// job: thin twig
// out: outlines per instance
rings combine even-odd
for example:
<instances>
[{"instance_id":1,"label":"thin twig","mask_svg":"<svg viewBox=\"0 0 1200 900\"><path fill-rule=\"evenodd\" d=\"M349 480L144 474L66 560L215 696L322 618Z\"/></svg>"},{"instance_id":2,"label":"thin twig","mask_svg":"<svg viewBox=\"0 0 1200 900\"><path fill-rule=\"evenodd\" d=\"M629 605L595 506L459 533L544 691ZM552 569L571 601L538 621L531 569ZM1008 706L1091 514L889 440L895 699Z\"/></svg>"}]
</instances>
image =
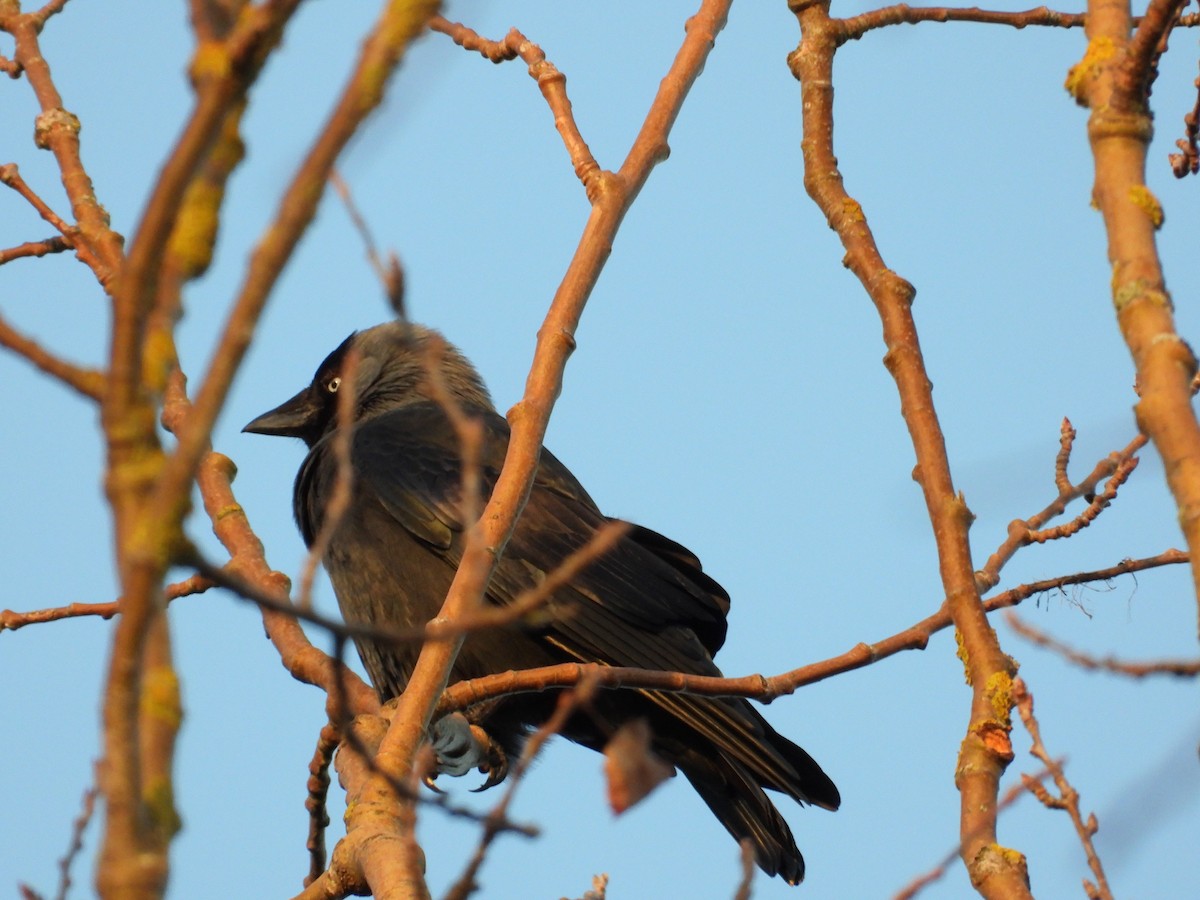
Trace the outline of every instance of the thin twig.
<instances>
[{"instance_id":1,"label":"thin twig","mask_svg":"<svg viewBox=\"0 0 1200 900\"><path fill-rule=\"evenodd\" d=\"M1200 660L1160 660L1145 662L1122 661L1111 655L1099 658L1081 652L1035 628L1010 611L1005 616L1005 621L1016 633L1035 644L1057 654L1072 663L1088 670L1101 671L1137 678L1159 675L1168 675L1181 678L1190 678L1200 675Z\"/></svg>"},{"instance_id":2,"label":"thin twig","mask_svg":"<svg viewBox=\"0 0 1200 900\"><path fill-rule=\"evenodd\" d=\"M72 881L70 870L73 863L83 846L83 835L94 814L95 802L99 792L98 787L91 786L83 793L82 810L73 822L70 841L66 853L59 861L60 878L58 891L56 895L57 900L66 900Z\"/></svg>"},{"instance_id":3,"label":"thin twig","mask_svg":"<svg viewBox=\"0 0 1200 900\"><path fill-rule=\"evenodd\" d=\"M403 316L404 302L404 283L403 272L395 251L389 251L387 264L385 264L379 254L368 224L355 204L349 186L336 169L330 172L329 180L332 187L341 200L353 225L363 241L368 261L379 280L383 288L388 303L399 315Z\"/></svg>"},{"instance_id":4,"label":"thin twig","mask_svg":"<svg viewBox=\"0 0 1200 900\"><path fill-rule=\"evenodd\" d=\"M232 566L222 567L197 555L190 561L203 577L268 611L287 615L316 626L341 639L365 640L382 644L453 640L478 631L520 624L522 620L538 611L558 589L567 584L614 546L629 529L629 523L613 521L597 529L588 542L565 558L532 588L519 594L511 603L504 606L486 606L463 616L452 622L436 619L423 625L409 628L390 628L376 624L348 623L299 606L286 598L249 582Z\"/></svg>"},{"instance_id":5,"label":"thin twig","mask_svg":"<svg viewBox=\"0 0 1200 900\"><path fill-rule=\"evenodd\" d=\"M1059 798L1051 797L1042 785L1023 775L1027 787L1049 808L1065 810L1071 818L1086 854L1088 864L1097 882L1092 884L1085 880L1084 886L1090 900L1113 900L1102 865L1091 839L1098 829L1098 823L1094 814L1090 814L1085 822L1080 810L1078 793L1067 780L1061 763L1050 757L1042 741L1039 726L1033 711L1033 698L1022 678L1018 677L1013 681L1013 694L1020 717L1033 742L1029 753L1044 764L1051 774L1059 793Z\"/></svg>"},{"instance_id":6,"label":"thin twig","mask_svg":"<svg viewBox=\"0 0 1200 900\"><path fill-rule=\"evenodd\" d=\"M39 258L49 254L60 253L72 249L72 244L64 237L60 235L38 241L26 242L4 250L0 250L0 266L16 259L30 257Z\"/></svg>"},{"instance_id":7,"label":"thin twig","mask_svg":"<svg viewBox=\"0 0 1200 900\"><path fill-rule=\"evenodd\" d=\"M20 175L18 167L15 163L0 165L0 182L13 190L23 198L32 206L42 219L52 226L65 238L72 241L77 231L51 208L32 188Z\"/></svg>"},{"instance_id":8,"label":"thin twig","mask_svg":"<svg viewBox=\"0 0 1200 900\"><path fill-rule=\"evenodd\" d=\"M309 814L309 831L306 846L310 860L309 873L303 882L306 887L319 878L327 863L325 831L330 823L326 803L330 783L329 768L341 736L339 728L328 721L322 728L310 763L305 806Z\"/></svg>"},{"instance_id":9,"label":"thin twig","mask_svg":"<svg viewBox=\"0 0 1200 900\"><path fill-rule=\"evenodd\" d=\"M1060 448L1055 458L1054 477L1058 495L1041 511L1025 519L1016 519L1009 524L1007 538L989 557L984 567L975 573L976 582L984 592L999 583L1001 570L1022 547L1072 535L1088 525L1115 499L1118 490L1137 465L1137 453L1147 444L1148 438L1139 432L1121 451L1115 451L1097 462L1092 471L1076 485L1069 480L1068 467L1076 433L1069 420L1064 417L1060 431ZM1063 513L1071 502L1080 498L1087 499L1089 505L1071 521L1052 529L1042 529L1045 524ZM1101 482L1106 482L1104 491L1096 493Z\"/></svg>"},{"instance_id":10,"label":"thin twig","mask_svg":"<svg viewBox=\"0 0 1200 900\"><path fill-rule=\"evenodd\" d=\"M575 121L571 103L566 92L566 78L546 57L540 47L514 28L500 41L490 41L460 23L453 23L437 15L430 23L431 29L445 34L464 49L477 51L486 58L495 63L520 57L527 65L529 74L537 83L554 117L555 125L566 147L576 175L584 186L590 199L595 202L594 191L599 190L601 171Z\"/></svg>"},{"instance_id":11,"label":"thin twig","mask_svg":"<svg viewBox=\"0 0 1200 900\"><path fill-rule=\"evenodd\" d=\"M92 616L107 620L120 613L120 600L98 603L72 603L65 606L42 609L22 613L7 609L0 611L0 632L17 630L25 626L70 618ZM214 581L201 575L193 575L186 579L166 586L164 590L164 599L168 601L204 592L215 585Z\"/></svg>"},{"instance_id":12,"label":"thin twig","mask_svg":"<svg viewBox=\"0 0 1200 900\"><path fill-rule=\"evenodd\" d=\"M32 14L33 19L42 27L48 19L62 11L69 0L50 0L45 5Z\"/></svg>"},{"instance_id":13,"label":"thin twig","mask_svg":"<svg viewBox=\"0 0 1200 900\"><path fill-rule=\"evenodd\" d=\"M1191 110L1184 117L1185 132L1184 137L1176 141L1176 145L1182 153L1169 155L1169 160L1174 175L1179 178L1200 172L1200 152L1197 145L1198 134L1200 134L1200 76L1193 81L1196 97Z\"/></svg>"},{"instance_id":14,"label":"thin twig","mask_svg":"<svg viewBox=\"0 0 1200 900\"><path fill-rule=\"evenodd\" d=\"M34 340L18 332L4 319L0 316L0 345L23 357L35 367L86 397L98 402L102 397L106 381L105 375L99 371L78 366L63 359L46 350Z\"/></svg>"}]
</instances>

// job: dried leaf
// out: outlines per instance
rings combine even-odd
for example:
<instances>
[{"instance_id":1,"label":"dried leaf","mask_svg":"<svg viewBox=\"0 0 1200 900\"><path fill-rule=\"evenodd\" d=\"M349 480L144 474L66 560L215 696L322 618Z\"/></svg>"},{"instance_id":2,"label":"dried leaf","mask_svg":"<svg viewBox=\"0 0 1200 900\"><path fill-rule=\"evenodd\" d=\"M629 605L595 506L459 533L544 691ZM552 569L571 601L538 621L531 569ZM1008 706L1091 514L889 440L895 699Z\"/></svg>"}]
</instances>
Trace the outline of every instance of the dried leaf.
<instances>
[{"instance_id":1,"label":"dried leaf","mask_svg":"<svg viewBox=\"0 0 1200 900\"><path fill-rule=\"evenodd\" d=\"M621 814L644 798L661 782L674 775L673 767L654 754L651 748L651 730L645 719L635 719L621 726L605 746L605 773L607 778L609 803L615 814Z\"/></svg>"}]
</instances>

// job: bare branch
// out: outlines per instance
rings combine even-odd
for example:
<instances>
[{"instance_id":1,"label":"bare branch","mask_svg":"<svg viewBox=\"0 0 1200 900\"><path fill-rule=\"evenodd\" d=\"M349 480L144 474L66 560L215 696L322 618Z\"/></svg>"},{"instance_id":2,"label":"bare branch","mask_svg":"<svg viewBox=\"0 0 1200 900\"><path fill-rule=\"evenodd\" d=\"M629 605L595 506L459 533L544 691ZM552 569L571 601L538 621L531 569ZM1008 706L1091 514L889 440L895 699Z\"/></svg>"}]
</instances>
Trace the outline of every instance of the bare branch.
<instances>
[{"instance_id":1,"label":"bare branch","mask_svg":"<svg viewBox=\"0 0 1200 900\"><path fill-rule=\"evenodd\" d=\"M1055 482L1059 495L1042 510L1029 518L1011 522L1008 529L1008 537L989 558L983 569L974 574L981 590L987 590L999 583L1001 570L1019 549L1030 544L1070 536L1090 524L1115 498L1118 490L1137 465L1137 454L1149 440L1144 434L1136 435L1124 449L1111 453L1096 464L1091 473L1077 484L1071 484L1067 471L1076 431L1064 417L1060 434L1060 449L1055 461ZM1089 506L1070 522L1053 529L1041 530L1045 524L1063 513L1071 502L1080 498L1088 499ZM1104 491L1096 494L1100 483L1107 481Z\"/></svg>"},{"instance_id":2,"label":"bare branch","mask_svg":"<svg viewBox=\"0 0 1200 900\"><path fill-rule=\"evenodd\" d=\"M83 836L94 814L95 804L99 791L97 787L91 786L84 791L81 811L72 824L72 833L66 854L59 861L60 878L55 900L66 900L72 881L70 871L73 863L83 846Z\"/></svg>"},{"instance_id":3,"label":"bare branch","mask_svg":"<svg viewBox=\"0 0 1200 900\"><path fill-rule=\"evenodd\" d=\"M384 89L409 43L420 33L437 4L431 1L390 4L364 44L359 57L335 107L291 181L274 218L258 244L208 370L196 397L186 428L180 432L177 450L169 457L155 487L152 520L169 521L180 500L185 495L199 461L205 451L211 430L247 349L271 289L299 240L314 216L325 185L338 155L371 111L382 101Z\"/></svg>"},{"instance_id":4,"label":"bare branch","mask_svg":"<svg viewBox=\"0 0 1200 900\"><path fill-rule=\"evenodd\" d=\"M310 860L309 874L304 881L306 888L317 880L325 870L327 862L325 839L325 830L330 823L326 803L330 782L329 769L337 746L341 739L341 733L333 723L326 723L322 728L309 766L308 793L305 803L306 809L309 813L309 833L306 845Z\"/></svg>"},{"instance_id":5,"label":"bare branch","mask_svg":"<svg viewBox=\"0 0 1200 900\"><path fill-rule=\"evenodd\" d=\"M383 287L385 297L390 307L402 316L404 308L404 280L398 257L394 252L389 252L387 265L385 264L379 254L368 225L354 202L348 185L338 172L335 170L330 172L329 181L345 207L353 225L363 241L368 261Z\"/></svg>"},{"instance_id":6,"label":"bare branch","mask_svg":"<svg viewBox=\"0 0 1200 900\"><path fill-rule=\"evenodd\" d=\"M882 325L886 353L883 361L894 380L917 461L913 476L921 487L933 533L947 609L954 621L967 681L972 687L970 722L960 750L955 780L960 792L962 856L975 884L985 886L985 896L1016 898L1030 897L1024 856L999 844L995 826L996 805L1001 779L1012 756L1007 689L1015 672L1015 662L1003 652L987 617L973 569L968 532L973 517L962 494L955 491L946 446L912 311L915 288L886 265L861 205L848 194L833 147L833 58L842 41L841 23L831 20L825 3L793 4L801 32L800 45L789 55L789 64L800 85L803 138L801 142L805 188L845 247L844 264L856 275L875 307Z\"/></svg>"},{"instance_id":7,"label":"bare branch","mask_svg":"<svg viewBox=\"0 0 1200 900\"><path fill-rule=\"evenodd\" d=\"M1091 839L1099 827L1095 815L1089 815L1085 823L1080 811L1078 793L1067 780L1061 764L1050 757L1042 742L1039 726L1033 711L1033 699L1022 678L1015 678L1013 692L1021 719L1033 742L1030 753L1044 764L1052 775L1060 796L1053 799L1038 783L1039 790L1032 787L1033 779L1023 775L1026 784L1048 808L1064 809L1070 816L1085 851L1088 863L1097 881L1094 886L1085 881L1085 887L1091 900L1113 900L1100 860Z\"/></svg>"},{"instance_id":8,"label":"bare branch","mask_svg":"<svg viewBox=\"0 0 1200 900\"><path fill-rule=\"evenodd\" d=\"M1129 52L1123 69L1134 82L1140 81L1146 84L1144 89L1148 91L1149 82L1153 80L1158 58L1165 49L1166 41L1171 29L1177 24L1180 14L1191 0L1150 0L1145 13L1136 24L1136 30L1129 43Z\"/></svg>"},{"instance_id":9,"label":"bare branch","mask_svg":"<svg viewBox=\"0 0 1200 900\"><path fill-rule=\"evenodd\" d=\"M63 236L55 236L38 241L26 242L4 250L0 250L0 266L16 259L30 257L40 258L46 255L60 253L72 249L72 245Z\"/></svg>"},{"instance_id":10,"label":"bare branch","mask_svg":"<svg viewBox=\"0 0 1200 900\"><path fill-rule=\"evenodd\" d=\"M595 192L599 189L602 173L574 119L571 104L566 92L566 78L546 57L540 47L530 41L514 27L502 41L487 40L460 23L452 23L438 15L430 23L430 29L445 34L464 49L476 51L494 63L520 58L527 64L529 74L537 83L554 116L555 125L566 147L577 178L582 182L590 200L596 202Z\"/></svg>"},{"instance_id":11,"label":"bare branch","mask_svg":"<svg viewBox=\"0 0 1200 900\"><path fill-rule=\"evenodd\" d=\"M1176 141L1176 145L1182 153L1169 155L1173 173L1178 179L1190 174L1196 174L1200 169L1200 151L1197 146L1197 139L1200 132L1200 76L1193 81L1193 86L1196 90L1196 99L1191 110L1184 116L1185 132L1184 137Z\"/></svg>"},{"instance_id":12,"label":"bare branch","mask_svg":"<svg viewBox=\"0 0 1200 900\"><path fill-rule=\"evenodd\" d=\"M167 846L177 824L162 815L174 812L167 803L149 804L170 788L167 721L153 717L154 704L146 702L152 671L162 669L161 686L167 686L170 646L159 595L168 564L188 552L181 528L194 479L204 480L197 467L207 452L211 420L181 434L178 448L166 466L155 425L156 404L170 367L162 361L147 367L145 340L166 248L187 190L227 123L230 110L240 104L299 0L270 0L249 8L225 43L201 45L194 73L199 92L196 107L158 178L126 259L118 235L112 232L78 156L78 121L60 108L45 61L31 55L38 52L27 24L18 38L18 55L44 107L41 142L54 149L82 236L108 266L97 278L121 271L112 291L112 324L107 382L101 417L106 443L106 494L113 513L117 568L121 578L122 612L114 631L105 681L102 786L105 799L105 831L97 877L98 890L103 896L158 895L165 887L169 870ZM145 779L165 777L152 794ZM35 64L44 69L44 78L34 72Z\"/></svg>"},{"instance_id":13,"label":"bare branch","mask_svg":"<svg viewBox=\"0 0 1200 900\"><path fill-rule=\"evenodd\" d=\"M1108 258L1112 262L1111 296L1119 328L1136 365L1139 399L1135 409L1139 429L1150 437L1164 462L1166 479L1179 513L1179 521L1191 555L1200 554L1200 425L1192 405L1192 383L1199 366L1189 344L1178 334L1155 235L1163 223L1163 209L1145 182L1146 158L1154 126L1148 105L1152 66L1160 42L1181 8L1184 0L1152 0L1132 42L1129 4L1089 0L1088 50L1070 71L1065 85L1077 102L1090 108L1088 134L1095 170L1093 203L1105 220ZM1200 612L1200 567L1193 566L1193 586Z\"/></svg>"},{"instance_id":14,"label":"bare branch","mask_svg":"<svg viewBox=\"0 0 1200 900\"><path fill-rule=\"evenodd\" d=\"M111 618L121 611L119 600L101 603L74 603L64 606L37 610L24 613L20 613L7 609L0 611L0 632L17 630L27 625L43 623L63 619L88 616L95 616L106 620ZM215 582L201 575L195 575L178 582L168 585L164 588L164 599L168 601L181 597L201 593L214 586Z\"/></svg>"},{"instance_id":15,"label":"bare branch","mask_svg":"<svg viewBox=\"0 0 1200 900\"><path fill-rule=\"evenodd\" d=\"M106 381L104 374L96 370L83 368L62 359L46 350L34 340L19 333L5 320L0 316L0 345L23 357L37 368L84 396L97 401L101 399Z\"/></svg>"},{"instance_id":16,"label":"bare branch","mask_svg":"<svg viewBox=\"0 0 1200 900\"><path fill-rule=\"evenodd\" d=\"M571 663L517 672L507 672L457 683L446 689L438 708L440 713L463 709L483 701L508 694L573 686L587 672L601 689L619 688L682 692L705 696L742 696L768 703L809 684L872 664L902 651L924 649L933 634L954 624L945 603L937 612L900 632L872 644L861 643L837 656L772 676L757 674L738 677L716 677L612 667L592 667ZM984 604L988 613L1015 605L1032 596L1072 585L1104 580L1146 569L1188 562L1187 555L1175 549L1140 560L1127 560L1112 567L1025 584L988 598Z\"/></svg>"},{"instance_id":17,"label":"bare branch","mask_svg":"<svg viewBox=\"0 0 1200 900\"><path fill-rule=\"evenodd\" d=\"M250 526L246 513L233 494L232 481L237 469L228 458L209 450L201 459L196 476L196 482L215 535L230 554L230 562L226 568L205 564L192 547L193 562L200 574L219 584L255 594L261 601L264 626L285 667L297 680L322 687L332 697L340 684L352 708L359 712L377 712L379 707L375 692L339 661L313 647L297 621L300 612L288 599L290 581L285 575L270 568L265 559L261 542ZM168 384L163 414L164 426L174 432L190 414L182 373L175 372ZM331 719L341 714L333 710Z\"/></svg>"},{"instance_id":18,"label":"bare branch","mask_svg":"<svg viewBox=\"0 0 1200 900\"><path fill-rule=\"evenodd\" d=\"M1057 654L1072 663L1088 670L1097 670L1137 678L1143 678L1155 675L1169 675L1182 678L1190 678L1200 675L1200 660L1162 660L1146 662L1136 662L1122 661L1111 655L1099 658L1081 652L1035 628L1024 621L1013 612L1007 612L1004 620L1015 632L1033 643Z\"/></svg>"}]
</instances>

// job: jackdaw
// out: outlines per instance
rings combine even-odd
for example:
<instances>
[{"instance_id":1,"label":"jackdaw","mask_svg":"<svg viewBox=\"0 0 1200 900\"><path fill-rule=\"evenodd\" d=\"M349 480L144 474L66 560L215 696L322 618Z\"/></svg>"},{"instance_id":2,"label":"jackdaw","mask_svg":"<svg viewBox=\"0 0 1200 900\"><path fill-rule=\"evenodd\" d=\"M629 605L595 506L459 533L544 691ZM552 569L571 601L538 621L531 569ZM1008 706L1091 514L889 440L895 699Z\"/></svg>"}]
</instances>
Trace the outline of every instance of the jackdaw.
<instances>
[{"instance_id":1,"label":"jackdaw","mask_svg":"<svg viewBox=\"0 0 1200 900\"><path fill-rule=\"evenodd\" d=\"M311 546L321 528L339 468L333 438L338 428L337 399L351 349L358 352L353 370L352 499L332 536L323 560L347 622L391 628L419 627L437 614L461 559L465 542L459 438L428 377L429 365L437 365L441 382L464 412L480 419L485 437L480 459L485 498L496 482L510 433L474 367L434 331L396 320L350 336L318 367L311 384L280 406L248 423L244 431L301 438L310 449L294 484L294 514L305 542ZM572 662L720 676L712 658L725 641L729 598L688 549L647 528L632 526L613 548L555 593L543 611L513 627L473 632L466 637L451 675L452 682L508 671ZM734 839L751 841L759 867L796 885L804 876L804 863L791 831L763 789L834 811L841 801L836 786L807 752L777 733L747 700L647 691L600 691L568 720L563 736L598 751L621 724L641 718L650 725L653 752L682 772ZM485 602L501 608L532 587L609 521L566 467L543 448L532 492L488 587ZM475 721L511 758L555 706L554 692L515 694L475 712ZM357 649L382 701L402 693L420 648L417 643L357 641Z\"/></svg>"}]
</instances>

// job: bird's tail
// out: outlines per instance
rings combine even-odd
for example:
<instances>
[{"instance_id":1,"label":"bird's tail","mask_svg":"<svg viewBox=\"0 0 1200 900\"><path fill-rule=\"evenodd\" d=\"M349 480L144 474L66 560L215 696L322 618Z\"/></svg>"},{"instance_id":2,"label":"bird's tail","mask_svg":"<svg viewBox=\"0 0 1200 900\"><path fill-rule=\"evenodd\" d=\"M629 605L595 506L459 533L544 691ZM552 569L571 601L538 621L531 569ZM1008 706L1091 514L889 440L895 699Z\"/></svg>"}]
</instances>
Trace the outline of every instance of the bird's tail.
<instances>
[{"instance_id":1,"label":"bird's tail","mask_svg":"<svg viewBox=\"0 0 1200 900\"><path fill-rule=\"evenodd\" d=\"M801 748L774 731L755 711L751 713L762 730L756 749L772 759L771 772L785 772L787 777L764 777L763 767L751 766L722 749L708 748L677 755L675 762L718 819L737 841L750 840L757 864L769 875L778 875L791 884L798 884L804 877L806 864L789 827L763 788L781 792L801 802L833 810L839 808L840 798L837 788L816 762ZM787 766L777 765L781 758Z\"/></svg>"},{"instance_id":2,"label":"bird's tail","mask_svg":"<svg viewBox=\"0 0 1200 900\"><path fill-rule=\"evenodd\" d=\"M778 875L791 884L797 884L804 878L805 866L803 857L786 822L762 789L740 765L718 756L702 769L681 765L681 770L718 819L737 841L750 840L757 864L769 875Z\"/></svg>"}]
</instances>

